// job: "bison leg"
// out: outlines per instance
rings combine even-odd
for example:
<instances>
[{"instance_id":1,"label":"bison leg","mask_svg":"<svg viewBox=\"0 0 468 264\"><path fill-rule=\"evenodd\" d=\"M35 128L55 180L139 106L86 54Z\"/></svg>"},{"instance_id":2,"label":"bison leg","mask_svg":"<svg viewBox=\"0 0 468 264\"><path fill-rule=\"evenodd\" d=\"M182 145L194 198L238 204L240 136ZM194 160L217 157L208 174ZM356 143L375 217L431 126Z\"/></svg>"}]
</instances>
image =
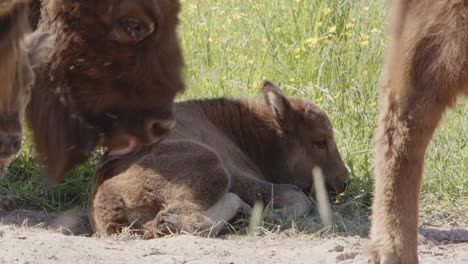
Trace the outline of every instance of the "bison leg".
<instances>
[{"instance_id":1,"label":"bison leg","mask_svg":"<svg viewBox=\"0 0 468 264\"><path fill-rule=\"evenodd\" d=\"M231 193L227 193L209 209L203 211L199 205L189 201L179 201L169 202L167 206L161 211L157 215L153 220L149 221L143 225L143 230L148 238L163 234L169 234L185 232L194 234L216 236L225 224L237 215L242 214L251 214L251 208L240 199L236 194Z\"/></svg>"},{"instance_id":2,"label":"bison leg","mask_svg":"<svg viewBox=\"0 0 468 264\"><path fill-rule=\"evenodd\" d=\"M289 184L274 184L261 180L256 179L251 176L245 175L239 173L232 176L230 190L237 195L248 204L252 206L256 203L259 202L266 204L273 202L273 207L275 210L275 215L281 218L281 217L293 214L304 215L311 207L311 203L307 196L297 186Z\"/></svg>"},{"instance_id":3,"label":"bison leg","mask_svg":"<svg viewBox=\"0 0 468 264\"><path fill-rule=\"evenodd\" d=\"M120 196L115 194L113 191L104 184L100 189L92 194L89 204L89 209L88 209L90 221L94 231L98 233L103 233L109 235L120 233L123 228L130 226L127 218L125 205Z\"/></svg>"},{"instance_id":4,"label":"bison leg","mask_svg":"<svg viewBox=\"0 0 468 264\"><path fill-rule=\"evenodd\" d=\"M156 217L152 220L145 223L142 228L146 238L150 238L166 234L178 234L183 232L187 232L193 234L199 234L201 235L208 234L213 222L208 217L204 215L202 210L199 205L196 204L189 201L173 201L168 203L168 204L164 209L157 213Z\"/></svg>"},{"instance_id":5,"label":"bison leg","mask_svg":"<svg viewBox=\"0 0 468 264\"><path fill-rule=\"evenodd\" d=\"M212 230L210 232L211 235L217 235L224 225L227 222L231 220L238 215L251 215L253 209L248 205L237 195L233 193L229 192L212 207L204 211L205 215L210 218L213 224Z\"/></svg>"},{"instance_id":6,"label":"bison leg","mask_svg":"<svg viewBox=\"0 0 468 264\"><path fill-rule=\"evenodd\" d=\"M275 215L281 218L286 217L292 215L304 215L311 209L312 205L310 200L303 191L298 188L297 186L288 184L273 184L273 199L275 211Z\"/></svg>"},{"instance_id":7,"label":"bison leg","mask_svg":"<svg viewBox=\"0 0 468 264\"><path fill-rule=\"evenodd\" d=\"M468 21L466 17L467 6L458 1L414 1L408 6L406 23L402 26L401 36L397 36L398 42L390 54L392 58L387 61L381 96L381 107L376 146L376 168L375 195L373 207L370 250L374 263L418 263L417 251L418 217L418 202L423 170L424 155L431 138L446 108L453 104L458 94L467 91L468 67Z\"/></svg>"},{"instance_id":8,"label":"bison leg","mask_svg":"<svg viewBox=\"0 0 468 264\"><path fill-rule=\"evenodd\" d=\"M417 263L418 201L422 177L424 156L425 151L439 120L442 115L444 108L433 103L425 105L418 101L419 107L407 104L407 107L395 109L389 106L383 110L378 130L376 152L376 167L375 196L373 205L372 226L371 232L372 246L371 251L378 263L378 259L383 256L399 257L395 263ZM385 104L392 99L387 98Z\"/></svg>"}]
</instances>

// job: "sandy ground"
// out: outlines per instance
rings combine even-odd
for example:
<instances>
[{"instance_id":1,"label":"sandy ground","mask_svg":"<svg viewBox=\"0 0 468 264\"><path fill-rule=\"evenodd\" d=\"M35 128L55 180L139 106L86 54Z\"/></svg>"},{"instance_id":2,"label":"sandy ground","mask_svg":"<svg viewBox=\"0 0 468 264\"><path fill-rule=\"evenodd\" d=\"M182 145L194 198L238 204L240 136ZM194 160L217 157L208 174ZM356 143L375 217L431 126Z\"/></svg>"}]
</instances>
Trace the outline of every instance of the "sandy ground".
<instances>
[{"instance_id":1,"label":"sandy ground","mask_svg":"<svg viewBox=\"0 0 468 264\"><path fill-rule=\"evenodd\" d=\"M329 239L323 239L308 235L300 235L288 236L284 234L266 235L258 237L248 236L232 236L225 238L204 238L188 235L183 235L150 240L130 239L126 237L118 237L108 238L77 235L85 229L80 223L83 219L83 214L74 212L58 216L51 216L31 211L22 210L0 216L0 263L125 263L242 263L367 263L368 258L365 254L365 248L369 239L358 236L347 237L341 236ZM468 263L468 226L453 224L445 226L425 226L421 228L419 254L421 263ZM71 228L61 228L65 224Z\"/></svg>"}]
</instances>

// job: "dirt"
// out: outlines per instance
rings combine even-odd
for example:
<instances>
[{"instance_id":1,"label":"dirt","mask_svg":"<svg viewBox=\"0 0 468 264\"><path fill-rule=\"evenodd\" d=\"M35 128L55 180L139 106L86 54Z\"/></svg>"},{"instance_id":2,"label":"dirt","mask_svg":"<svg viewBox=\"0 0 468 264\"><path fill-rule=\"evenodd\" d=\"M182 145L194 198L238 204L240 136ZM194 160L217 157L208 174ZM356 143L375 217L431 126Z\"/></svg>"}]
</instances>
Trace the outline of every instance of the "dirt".
<instances>
[{"instance_id":1,"label":"dirt","mask_svg":"<svg viewBox=\"0 0 468 264\"><path fill-rule=\"evenodd\" d=\"M303 234L293 235L283 232L277 234L257 236L226 236L222 238L205 238L188 235L181 235L149 240L136 239L126 235L107 237L86 236L88 228L85 213L81 211L72 211L58 215L26 210L20 210L0 216L0 263L139 263L273 263L367 263L368 258L364 252L369 238L358 236L338 236L330 238L320 238L316 236ZM420 230L419 258L421 263L468 263L468 225L453 222L449 224L436 226L425 224Z\"/></svg>"}]
</instances>

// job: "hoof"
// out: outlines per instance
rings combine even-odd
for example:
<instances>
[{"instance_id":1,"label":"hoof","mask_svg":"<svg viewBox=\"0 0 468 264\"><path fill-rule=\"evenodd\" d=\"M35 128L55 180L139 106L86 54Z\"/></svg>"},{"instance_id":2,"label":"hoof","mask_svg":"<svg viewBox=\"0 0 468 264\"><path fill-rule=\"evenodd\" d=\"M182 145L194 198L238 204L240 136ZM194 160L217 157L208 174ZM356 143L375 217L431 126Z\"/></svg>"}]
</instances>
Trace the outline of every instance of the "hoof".
<instances>
[{"instance_id":1,"label":"hoof","mask_svg":"<svg viewBox=\"0 0 468 264\"><path fill-rule=\"evenodd\" d=\"M397 257L393 256L385 256L381 257L373 257L367 262L370 264L402 264L402 263Z\"/></svg>"}]
</instances>

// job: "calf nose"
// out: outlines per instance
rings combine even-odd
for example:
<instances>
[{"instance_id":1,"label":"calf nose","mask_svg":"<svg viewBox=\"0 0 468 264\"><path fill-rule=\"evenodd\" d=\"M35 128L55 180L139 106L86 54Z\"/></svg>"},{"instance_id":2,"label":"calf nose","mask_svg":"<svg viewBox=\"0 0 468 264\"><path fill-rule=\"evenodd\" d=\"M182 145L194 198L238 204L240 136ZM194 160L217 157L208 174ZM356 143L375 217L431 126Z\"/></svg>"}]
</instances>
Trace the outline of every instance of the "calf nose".
<instances>
[{"instance_id":1,"label":"calf nose","mask_svg":"<svg viewBox=\"0 0 468 264\"><path fill-rule=\"evenodd\" d=\"M8 136L0 136L0 159L6 159L13 155L14 155L20 150L21 144L21 136L12 136L6 135Z\"/></svg>"},{"instance_id":2,"label":"calf nose","mask_svg":"<svg viewBox=\"0 0 468 264\"><path fill-rule=\"evenodd\" d=\"M155 143L167 137L170 131L175 125L175 119L172 115L170 118L162 120L154 120L150 121L147 125L148 135L152 142L150 143Z\"/></svg>"}]
</instances>

